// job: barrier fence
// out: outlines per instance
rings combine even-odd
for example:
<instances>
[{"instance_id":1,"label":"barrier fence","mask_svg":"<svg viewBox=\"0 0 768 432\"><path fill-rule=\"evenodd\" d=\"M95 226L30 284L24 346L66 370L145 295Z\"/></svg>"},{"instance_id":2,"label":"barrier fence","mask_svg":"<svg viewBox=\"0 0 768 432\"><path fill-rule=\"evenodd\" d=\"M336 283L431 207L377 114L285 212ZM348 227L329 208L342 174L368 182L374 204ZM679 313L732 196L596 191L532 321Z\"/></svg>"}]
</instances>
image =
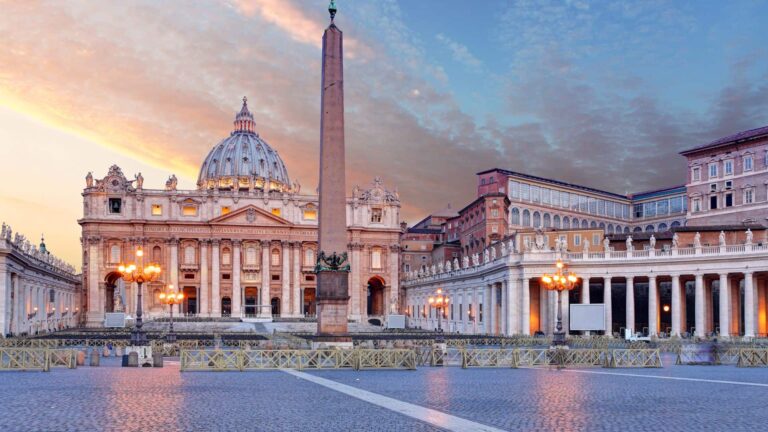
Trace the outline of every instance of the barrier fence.
<instances>
[{"instance_id":1,"label":"barrier fence","mask_svg":"<svg viewBox=\"0 0 768 432\"><path fill-rule=\"evenodd\" d=\"M768 349L763 348L761 349L743 349L739 350L737 364L738 367L768 367Z\"/></svg>"},{"instance_id":2,"label":"barrier fence","mask_svg":"<svg viewBox=\"0 0 768 432\"><path fill-rule=\"evenodd\" d=\"M60 350L33 348L0 348L0 370L4 370L27 371L31 370L48 371L53 367L64 367L72 369L76 368L76 362L77 354L76 350Z\"/></svg>"}]
</instances>

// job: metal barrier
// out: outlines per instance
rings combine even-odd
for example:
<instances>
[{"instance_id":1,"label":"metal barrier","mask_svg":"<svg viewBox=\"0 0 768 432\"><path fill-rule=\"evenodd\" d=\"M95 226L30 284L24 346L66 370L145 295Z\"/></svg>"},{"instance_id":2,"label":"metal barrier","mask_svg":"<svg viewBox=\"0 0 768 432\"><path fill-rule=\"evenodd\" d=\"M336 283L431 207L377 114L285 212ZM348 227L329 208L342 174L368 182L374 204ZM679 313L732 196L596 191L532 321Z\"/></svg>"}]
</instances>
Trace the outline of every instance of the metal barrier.
<instances>
[{"instance_id":1,"label":"metal barrier","mask_svg":"<svg viewBox=\"0 0 768 432\"><path fill-rule=\"evenodd\" d=\"M58 350L35 348L0 348L0 370L13 370L17 371L32 370L49 371L51 367L64 367L72 369L76 368L76 360L77 352L74 350Z\"/></svg>"},{"instance_id":2,"label":"metal barrier","mask_svg":"<svg viewBox=\"0 0 768 432\"><path fill-rule=\"evenodd\" d=\"M737 367L768 367L768 349L764 348L751 348L749 349L740 349L738 356Z\"/></svg>"},{"instance_id":3,"label":"metal barrier","mask_svg":"<svg viewBox=\"0 0 768 432\"><path fill-rule=\"evenodd\" d=\"M549 350L551 364L562 367L596 367L594 366L604 367L608 365L608 358L607 351L602 349L556 349Z\"/></svg>"},{"instance_id":4,"label":"metal barrier","mask_svg":"<svg viewBox=\"0 0 768 432\"><path fill-rule=\"evenodd\" d=\"M77 365L77 350L68 349L66 350L47 350L48 362L49 367L65 367L71 369L75 369Z\"/></svg>"},{"instance_id":5,"label":"metal barrier","mask_svg":"<svg viewBox=\"0 0 768 432\"><path fill-rule=\"evenodd\" d=\"M518 349L509 349L501 348L499 349L474 349L462 351L462 368L470 368L474 367L487 368L518 368Z\"/></svg>"},{"instance_id":6,"label":"metal barrier","mask_svg":"<svg viewBox=\"0 0 768 432\"><path fill-rule=\"evenodd\" d=\"M610 362L606 367L617 368L663 368L659 349L618 349L612 351Z\"/></svg>"},{"instance_id":7,"label":"metal barrier","mask_svg":"<svg viewBox=\"0 0 768 432\"><path fill-rule=\"evenodd\" d=\"M678 365L712 365L716 364L716 359L712 349L708 347L705 349L700 349L696 346L682 346L677 352L675 364Z\"/></svg>"},{"instance_id":8,"label":"metal barrier","mask_svg":"<svg viewBox=\"0 0 768 432\"><path fill-rule=\"evenodd\" d=\"M525 366L529 367L538 366L549 366L550 364L549 349L517 349L518 362L518 366Z\"/></svg>"},{"instance_id":9,"label":"metal barrier","mask_svg":"<svg viewBox=\"0 0 768 432\"><path fill-rule=\"evenodd\" d=\"M180 371L227 371L297 369L351 369L355 370L370 369L397 369L416 370L417 356L413 350L395 349L352 349L350 350L193 350L182 350L180 357Z\"/></svg>"},{"instance_id":10,"label":"metal barrier","mask_svg":"<svg viewBox=\"0 0 768 432\"><path fill-rule=\"evenodd\" d=\"M740 356L740 352L745 346L731 345L714 345L713 348L713 355L715 362L715 364L719 365L726 364L732 364L734 365L738 363Z\"/></svg>"}]
</instances>

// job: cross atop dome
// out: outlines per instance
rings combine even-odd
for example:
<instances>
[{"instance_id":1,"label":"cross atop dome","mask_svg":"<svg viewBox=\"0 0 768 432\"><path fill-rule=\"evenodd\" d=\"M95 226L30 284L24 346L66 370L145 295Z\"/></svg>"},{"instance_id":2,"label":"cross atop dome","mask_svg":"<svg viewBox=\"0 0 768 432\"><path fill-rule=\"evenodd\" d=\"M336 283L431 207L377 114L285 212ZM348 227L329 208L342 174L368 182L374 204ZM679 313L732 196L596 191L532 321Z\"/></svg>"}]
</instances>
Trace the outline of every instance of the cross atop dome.
<instances>
[{"instance_id":1,"label":"cross atop dome","mask_svg":"<svg viewBox=\"0 0 768 432\"><path fill-rule=\"evenodd\" d=\"M240 111L236 116L234 123L234 127L233 134L238 133L254 133L255 129L255 124L253 115L250 112L247 105L247 98L245 95L243 98L243 103L242 107Z\"/></svg>"}]
</instances>

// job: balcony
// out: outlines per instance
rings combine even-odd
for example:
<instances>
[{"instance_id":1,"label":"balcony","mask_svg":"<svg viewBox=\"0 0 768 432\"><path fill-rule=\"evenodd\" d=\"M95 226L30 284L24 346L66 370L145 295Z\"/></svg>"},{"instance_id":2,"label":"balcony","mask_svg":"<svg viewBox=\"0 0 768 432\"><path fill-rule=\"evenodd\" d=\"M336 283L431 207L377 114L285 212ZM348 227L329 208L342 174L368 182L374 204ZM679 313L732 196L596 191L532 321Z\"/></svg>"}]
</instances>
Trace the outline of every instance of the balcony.
<instances>
[{"instance_id":1,"label":"balcony","mask_svg":"<svg viewBox=\"0 0 768 432\"><path fill-rule=\"evenodd\" d=\"M178 267L182 271L198 271L199 269L199 265L197 264L182 264Z\"/></svg>"}]
</instances>

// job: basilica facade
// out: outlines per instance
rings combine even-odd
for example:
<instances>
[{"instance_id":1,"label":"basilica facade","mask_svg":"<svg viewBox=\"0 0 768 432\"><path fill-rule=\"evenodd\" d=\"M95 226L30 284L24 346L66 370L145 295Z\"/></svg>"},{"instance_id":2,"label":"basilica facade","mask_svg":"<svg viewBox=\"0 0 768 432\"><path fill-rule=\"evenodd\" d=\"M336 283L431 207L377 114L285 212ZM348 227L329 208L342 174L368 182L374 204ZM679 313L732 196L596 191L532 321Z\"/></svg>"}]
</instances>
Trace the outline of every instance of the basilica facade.
<instances>
[{"instance_id":1,"label":"basilica facade","mask_svg":"<svg viewBox=\"0 0 768 432\"><path fill-rule=\"evenodd\" d=\"M118 166L112 166L104 177L97 179L89 172L83 194L82 240L84 305L87 326L102 326L107 312L124 311L131 315L137 310L137 284L125 284L117 271L119 264L133 262L138 248L144 252L144 261L160 264L162 271L158 280L143 286L142 306L145 316L158 317L168 314L168 307L160 303L159 294L171 286L185 295L184 303L178 306L181 314L205 317L267 318L272 317L295 318L315 315L318 204L318 195L301 193L301 185L291 181L280 155L255 131L255 122L244 97L242 108L236 116L232 133L213 147L202 163L196 190L179 190L175 176L170 177L162 189L145 188L141 173L128 179ZM349 315L351 320L365 320L372 316L382 316L398 309L399 229L400 200L396 190L387 190L378 176L366 189L355 186L347 202L348 247L351 270L349 277L350 296Z\"/></svg>"}]
</instances>

